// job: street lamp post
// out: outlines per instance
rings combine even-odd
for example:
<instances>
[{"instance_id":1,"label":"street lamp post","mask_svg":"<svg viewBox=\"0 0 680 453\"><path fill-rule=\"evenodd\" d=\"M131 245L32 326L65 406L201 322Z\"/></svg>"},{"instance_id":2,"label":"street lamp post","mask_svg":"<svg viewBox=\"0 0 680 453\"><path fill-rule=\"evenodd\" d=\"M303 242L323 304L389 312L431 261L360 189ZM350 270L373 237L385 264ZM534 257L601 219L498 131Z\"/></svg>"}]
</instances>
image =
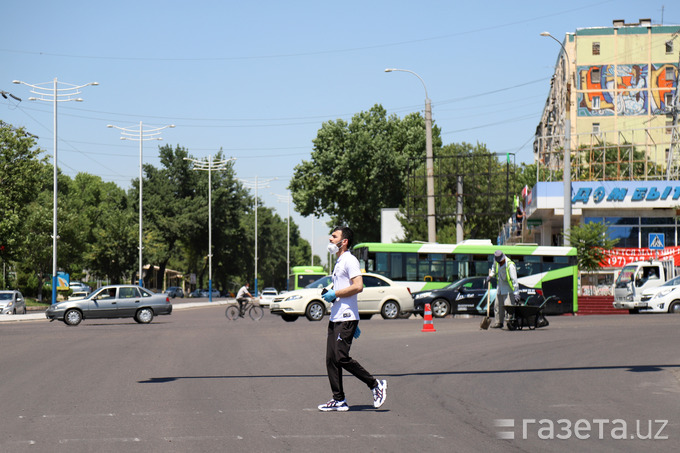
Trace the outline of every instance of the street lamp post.
<instances>
[{"instance_id":1,"label":"street lamp post","mask_svg":"<svg viewBox=\"0 0 680 453\"><path fill-rule=\"evenodd\" d=\"M287 261L286 284L286 291L290 290L289 286L290 266L290 211L291 195L286 195L272 194L276 196L278 201L287 204Z\"/></svg>"},{"instance_id":2,"label":"street lamp post","mask_svg":"<svg viewBox=\"0 0 680 453\"><path fill-rule=\"evenodd\" d=\"M52 285L52 304L56 304L56 289L58 285L57 276L57 242L58 238L57 229L57 177L58 173L57 168L58 159L57 144L57 106L59 102L66 102L70 101L83 102L82 98L74 97L81 93L80 89L89 86L97 86L98 82L93 82L81 85L77 85L61 82L63 87L59 89L59 83L57 78L55 77L50 88L50 82L35 84L31 84L17 80L12 81L15 84L22 84L31 88L30 92L36 94L38 97L28 97L32 101L38 101L53 102L53 129L54 131L53 138L53 232L52 236L53 242L53 262Z\"/></svg>"},{"instance_id":3,"label":"street lamp post","mask_svg":"<svg viewBox=\"0 0 680 453\"><path fill-rule=\"evenodd\" d=\"M415 75L421 82L425 90L425 115L426 137L426 175L427 197L427 214L428 242L432 243L436 242L436 221L435 210L434 187L434 175L432 133L432 117L431 102L428 96L426 85L422 78L416 73L410 70L393 68L387 68L384 72L406 72Z\"/></svg>"},{"instance_id":4,"label":"street lamp post","mask_svg":"<svg viewBox=\"0 0 680 453\"><path fill-rule=\"evenodd\" d=\"M568 74L570 71L571 63L566 49L562 43L548 32L546 31L539 34L542 36L551 38L559 44L563 50L567 62L567 66L563 73L565 81L566 112L565 127L564 159L563 180L564 202L563 231L564 245L569 247L570 241L568 237L571 225L571 213L572 209L571 200L571 138L570 112L571 102L569 90L569 79Z\"/></svg>"},{"instance_id":5,"label":"street lamp post","mask_svg":"<svg viewBox=\"0 0 680 453\"><path fill-rule=\"evenodd\" d=\"M188 158L183 158L194 163L194 169L197 170L208 171L208 196L209 194L208 203L209 208L208 219L208 249L209 271L209 302L212 302L212 231L211 208L212 210L211 193L212 184L211 175L212 171L219 170L224 170L229 162L236 160L235 158L213 161L211 155L209 155L207 161Z\"/></svg>"},{"instance_id":6,"label":"street lamp post","mask_svg":"<svg viewBox=\"0 0 680 453\"><path fill-rule=\"evenodd\" d=\"M255 210L254 241L255 245L254 254L254 285L255 295L257 298L258 290L258 219L258 188L269 188L269 182L276 180L276 178L272 178L264 180L259 180L257 176L253 180L241 179L239 180L247 187L255 189Z\"/></svg>"},{"instance_id":7,"label":"street lamp post","mask_svg":"<svg viewBox=\"0 0 680 453\"><path fill-rule=\"evenodd\" d=\"M160 131L167 128L174 128L174 125L170 125L143 130L143 121L140 121L138 130L131 127L121 127L113 125L107 125L108 128L114 128L121 131L121 140L139 141L139 247L139 266L138 285L143 288L143 250L142 207L143 167L143 141L162 140L160 136Z\"/></svg>"}]
</instances>

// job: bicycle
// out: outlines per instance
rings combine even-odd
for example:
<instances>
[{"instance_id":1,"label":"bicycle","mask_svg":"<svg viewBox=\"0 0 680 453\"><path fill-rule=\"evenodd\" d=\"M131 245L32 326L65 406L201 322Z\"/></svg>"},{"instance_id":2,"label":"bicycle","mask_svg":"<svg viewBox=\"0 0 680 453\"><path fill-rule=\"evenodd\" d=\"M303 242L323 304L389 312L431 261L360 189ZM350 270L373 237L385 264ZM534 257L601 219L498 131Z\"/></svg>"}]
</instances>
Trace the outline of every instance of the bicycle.
<instances>
[{"instance_id":1,"label":"bicycle","mask_svg":"<svg viewBox=\"0 0 680 453\"><path fill-rule=\"evenodd\" d=\"M259 321L264 315L264 311L262 307L254 302L254 299L249 299L243 307L243 314L241 315L238 305L231 305L226 309L225 314L228 319L234 321L240 317L244 317L247 312L249 316L253 321Z\"/></svg>"}]
</instances>

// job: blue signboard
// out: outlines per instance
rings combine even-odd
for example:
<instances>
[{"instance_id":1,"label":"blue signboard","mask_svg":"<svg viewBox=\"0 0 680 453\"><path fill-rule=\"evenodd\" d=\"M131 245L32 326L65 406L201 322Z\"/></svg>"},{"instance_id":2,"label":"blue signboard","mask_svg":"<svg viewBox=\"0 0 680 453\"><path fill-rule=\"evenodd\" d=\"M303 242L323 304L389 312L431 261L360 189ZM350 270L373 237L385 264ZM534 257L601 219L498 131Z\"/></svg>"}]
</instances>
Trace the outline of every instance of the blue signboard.
<instances>
[{"instance_id":1,"label":"blue signboard","mask_svg":"<svg viewBox=\"0 0 680 453\"><path fill-rule=\"evenodd\" d=\"M650 233L648 237L649 241L649 246L647 247L651 250L663 250L665 247L665 233Z\"/></svg>"}]
</instances>

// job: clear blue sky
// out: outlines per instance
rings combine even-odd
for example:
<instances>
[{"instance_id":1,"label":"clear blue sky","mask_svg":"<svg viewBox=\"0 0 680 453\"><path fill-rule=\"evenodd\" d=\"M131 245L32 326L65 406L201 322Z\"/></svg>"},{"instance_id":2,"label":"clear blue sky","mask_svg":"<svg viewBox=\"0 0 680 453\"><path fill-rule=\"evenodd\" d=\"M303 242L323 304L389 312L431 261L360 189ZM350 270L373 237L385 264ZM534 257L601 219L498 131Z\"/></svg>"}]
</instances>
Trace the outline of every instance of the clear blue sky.
<instances>
[{"instance_id":1,"label":"clear blue sky","mask_svg":"<svg viewBox=\"0 0 680 453\"><path fill-rule=\"evenodd\" d=\"M120 0L116 2L25 0L4 3L0 31L0 88L24 99L21 103L0 99L0 119L39 135L39 144L52 159L52 103L27 101L30 94L26 86L11 84L15 78L35 85L55 79L77 85L95 81L101 85L82 89L83 103L60 103L58 117L59 167L70 176L84 170L127 189L139 171L138 143L118 140L121 134L105 125L156 127L175 123L176 128L163 131L164 142L145 142L144 162L159 166L158 144L182 145L195 157L204 158L222 148L227 155L237 158L235 169L239 178L277 179L259 193L265 203L286 217L286 206L270 193L284 194L295 165L309 159L313 140L323 121L345 119L378 103L397 116L424 109L424 90L419 80L408 73L384 73L388 66L416 71L425 81L444 143L483 142L494 152L515 152L519 163L533 161L532 138L546 99L559 47L555 41L538 35L547 30L559 39L581 27L610 26L615 18L633 22L650 17L655 24L680 24L680 6L677 1L575 0L568 2L528 1L455 2L451 1L276 1L245 2L196 0L192 2ZM323 257L328 229L318 220L314 229L314 251ZM305 238L312 239L312 220L293 215Z\"/></svg>"}]
</instances>

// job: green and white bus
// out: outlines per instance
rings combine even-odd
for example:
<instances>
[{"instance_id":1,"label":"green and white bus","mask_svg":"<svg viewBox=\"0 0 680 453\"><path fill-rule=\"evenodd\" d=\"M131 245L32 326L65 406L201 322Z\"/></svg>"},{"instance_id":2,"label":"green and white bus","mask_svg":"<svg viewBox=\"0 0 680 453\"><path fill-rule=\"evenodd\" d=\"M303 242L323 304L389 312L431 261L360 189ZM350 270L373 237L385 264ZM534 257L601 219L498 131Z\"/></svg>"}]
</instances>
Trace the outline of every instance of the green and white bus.
<instances>
[{"instance_id":1,"label":"green and white bus","mask_svg":"<svg viewBox=\"0 0 680 453\"><path fill-rule=\"evenodd\" d=\"M356 245L352 251L359 260L363 271L384 275L399 284L407 286L413 292L444 287L465 277L488 276L495 250L501 249L516 264L519 284L540 290L545 298L556 296L547 303L544 312L548 314L575 313L578 309L577 296L578 272L576 251L575 247L555 247L532 245L497 246L492 244L490 240L467 240L457 244L415 243L361 243Z\"/></svg>"},{"instance_id":2,"label":"green and white bus","mask_svg":"<svg viewBox=\"0 0 680 453\"><path fill-rule=\"evenodd\" d=\"M289 275L288 290L291 291L303 288L322 277L327 275L327 274L322 266L313 266L295 266L291 268L291 275Z\"/></svg>"}]
</instances>

